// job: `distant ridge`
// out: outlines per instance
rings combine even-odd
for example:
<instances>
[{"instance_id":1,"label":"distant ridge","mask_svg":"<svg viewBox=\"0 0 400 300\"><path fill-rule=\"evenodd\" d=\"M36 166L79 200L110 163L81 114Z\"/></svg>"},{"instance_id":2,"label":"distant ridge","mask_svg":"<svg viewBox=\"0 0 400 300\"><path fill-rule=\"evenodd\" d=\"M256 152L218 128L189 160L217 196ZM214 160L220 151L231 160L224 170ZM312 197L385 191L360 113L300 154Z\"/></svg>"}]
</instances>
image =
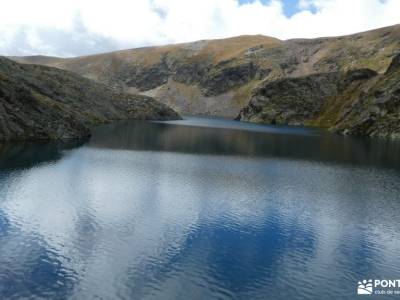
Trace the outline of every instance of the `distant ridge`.
<instances>
[{"instance_id":1,"label":"distant ridge","mask_svg":"<svg viewBox=\"0 0 400 300\"><path fill-rule=\"evenodd\" d=\"M126 92L152 96L182 113L234 118L252 101L254 93L278 80L328 73L344 74L349 71L368 69L379 74L384 74L395 56L400 53L400 24L360 33L337 37L324 37L313 39L292 39L283 41L275 38L259 35L234 37L225 39L207 40L181 44L140 48L66 59L60 58L36 56L32 57L13 57L14 60L25 63L42 64L68 70ZM331 127L331 122L326 123L326 119L319 119L319 122L310 120L308 123L316 126ZM332 99L327 105L332 105L333 110L341 108ZM259 120L259 118L248 118L249 122ZM332 112L333 115L340 115L339 111ZM322 79L318 76L309 78ZM365 88L370 87L369 83Z\"/></svg>"}]
</instances>

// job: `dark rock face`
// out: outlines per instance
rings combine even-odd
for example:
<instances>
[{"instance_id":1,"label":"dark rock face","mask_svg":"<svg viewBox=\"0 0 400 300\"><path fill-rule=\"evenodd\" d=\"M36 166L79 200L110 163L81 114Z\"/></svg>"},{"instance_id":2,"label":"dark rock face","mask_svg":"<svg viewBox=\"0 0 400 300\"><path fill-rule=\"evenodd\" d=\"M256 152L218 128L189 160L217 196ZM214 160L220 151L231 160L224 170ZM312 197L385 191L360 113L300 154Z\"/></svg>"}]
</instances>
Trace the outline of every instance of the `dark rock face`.
<instances>
[{"instance_id":1,"label":"dark rock face","mask_svg":"<svg viewBox=\"0 0 400 300\"><path fill-rule=\"evenodd\" d=\"M0 140L24 140L43 139L76 138L90 135L89 127L96 124L127 118L140 119L171 119L180 117L172 110L149 97L123 94L117 93L112 89L69 72L48 67L32 65L22 65L0 57Z\"/></svg>"},{"instance_id":2,"label":"dark rock face","mask_svg":"<svg viewBox=\"0 0 400 300\"><path fill-rule=\"evenodd\" d=\"M399 70L400 68L400 54L397 54L392 60L392 61L387 70L386 73L387 74L393 73Z\"/></svg>"},{"instance_id":3,"label":"dark rock face","mask_svg":"<svg viewBox=\"0 0 400 300\"><path fill-rule=\"evenodd\" d=\"M335 72L318 74L296 78L286 78L263 84L253 91L249 105L242 109L237 120L275 124L306 125L326 127L335 132L352 135L366 136L375 136L391 138L400 138L400 68L397 55L385 74L379 75L374 71L367 69L362 69L345 72Z\"/></svg>"},{"instance_id":4,"label":"dark rock face","mask_svg":"<svg viewBox=\"0 0 400 300\"><path fill-rule=\"evenodd\" d=\"M376 81L371 83L367 92L361 94L353 103L350 110L349 108L342 116L342 117L332 129L337 132L346 134L362 136L366 135L379 137L400 139L400 55L397 55L393 60L386 73L378 77Z\"/></svg>"},{"instance_id":5,"label":"dark rock face","mask_svg":"<svg viewBox=\"0 0 400 300\"><path fill-rule=\"evenodd\" d=\"M191 85L197 82L201 82L205 78L208 73L210 66L207 64L196 62L189 64L184 64L178 61L174 61L171 66L172 74L172 78L176 81L182 83Z\"/></svg>"},{"instance_id":6,"label":"dark rock face","mask_svg":"<svg viewBox=\"0 0 400 300\"><path fill-rule=\"evenodd\" d=\"M135 69L129 70L130 74L129 75L123 74L117 74L121 78L130 78L126 82L126 86L138 88L140 90L144 91L153 89L157 87L166 83L170 74L170 72L164 60L161 63L144 68L139 67Z\"/></svg>"},{"instance_id":7,"label":"dark rock face","mask_svg":"<svg viewBox=\"0 0 400 300\"><path fill-rule=\"evenodd\" d=\"M374 71L369 69L357 69L355 70L351 70L346 73L344 79L344 85L346 86L352 83L353 82L361 80L366 80L371 78L377 75L377 72Z\"/></svg>"},{"instance_id":8,"label":"dark rock face","mask_svg":"<svg viewBox=\"0 0 400 300\"><path fill-rule=\"evenodd\" d=\"M186 84L198 84L205 96L216 96L226 92L233 88L241 86L253 80L256 75L264 76L270 73L265 70L258 70L257 66L251 62L238 65L229 66L230 61L225 61L213 67L206 59L203 63L197 62L189 64L183 64L178 61L172 61L170 66L166 62L166 56L162 62L145 68L140 67L128 69L117 76L122 80L124 78L130 78L126 82L126 86L136 88L141 91L147 91L167 83L169 77L178 82Z\"/></svg>"},{"instance_id":9,"label":"dark rock face","mask_svg":"<svg viewBox=\"0 0 400 300\"><path fill-rule=\"evenodd\" d=\"M257 72L257 67L251 62L249 63L236 66L228 67L221 69L213 73L208 75L205 79L201 81L200 85L203 87L204 93L207 96L218 95L228 91L233 88L244 84L252 80L255 76Z\"/></svg>"},{"instance_id":10,"label":"dark rock face","mask_svg":"<svg viewBox=\"0 0 400 300\"><path fill-rule=\"evenodd\" d=\"M323 106L330 95L334 95L338 93L338 73L327 73L325 74L312 75L307 77L278 79L272 82L268 82L254 90L249 105L240 112L238 119L244 121L259 122L273 124L288 124L297 125L304 124L305 120L315 118Z\"/></svg>"}]
</instances>

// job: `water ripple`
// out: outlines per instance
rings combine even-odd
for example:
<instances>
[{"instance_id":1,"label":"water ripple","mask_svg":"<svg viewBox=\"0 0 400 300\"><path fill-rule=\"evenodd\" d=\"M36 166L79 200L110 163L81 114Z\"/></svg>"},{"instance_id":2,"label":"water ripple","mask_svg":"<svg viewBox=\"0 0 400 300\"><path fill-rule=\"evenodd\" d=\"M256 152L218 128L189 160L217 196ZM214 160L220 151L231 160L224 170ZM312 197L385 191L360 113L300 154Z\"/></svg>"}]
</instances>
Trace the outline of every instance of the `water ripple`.
<instances>
[{"instance_id":1,"label":"water ripple","mask_svg":"<svg viewBox=\"0 0 400 300\"><path fill-rule=\"evenodd\" d=\"M11 164L0 170L0 299L299 299L352 299L355 295L357 281L364 278L398 278L400 273L400 233L398 229L400 173L395 167L387 168L389 158L385 157L381 166L376 157L361 164L358 158L353 165L347 156L337 163L330 152L315 158L304 153L300 155L281 149L286 139L290 148L294 141L287 130L279 139L279 147L274 150L267 133L224 129L212 130L192 126L183 129L171 124L166 127L156 124L141 123L132 127L114 127L96 135L88 145L50 157L24 167L13 168ZM198 146L199 152L187 140L191 134L202 141L208 141L207 147ZM227 143L224 148L215 141L217 133ZM151 133L158 135L151 140L145 138ZM234 143L235 138L250 144ZM301 132L294 138L301 141ZM321 138L307 135L307 139Z\"/></svg>"}]
</instances>

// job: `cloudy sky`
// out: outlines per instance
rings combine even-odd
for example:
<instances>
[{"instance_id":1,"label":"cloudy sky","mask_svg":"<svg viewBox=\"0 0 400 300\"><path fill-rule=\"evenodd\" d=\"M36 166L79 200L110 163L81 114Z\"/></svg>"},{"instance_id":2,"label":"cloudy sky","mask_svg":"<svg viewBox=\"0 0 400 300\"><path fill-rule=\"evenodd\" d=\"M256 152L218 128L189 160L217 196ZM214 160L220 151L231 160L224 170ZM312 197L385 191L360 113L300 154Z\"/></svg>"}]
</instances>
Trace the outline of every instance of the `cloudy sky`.
<instances>
[{"instance_id":1,"label":"cloudy sky","mask_svg":"<svg viewBox=\"0 0 400 300\"><path fill-rule=\"evenodd\" d=\"M310 37L342 35L400 23L400 0L34 0L0 0L0 55L34 55L38 54L68 57L143 46L192 41L201 39L218 38L246 34L262 34L285 39L299 37Z\"/></svg>"}]
</instances>

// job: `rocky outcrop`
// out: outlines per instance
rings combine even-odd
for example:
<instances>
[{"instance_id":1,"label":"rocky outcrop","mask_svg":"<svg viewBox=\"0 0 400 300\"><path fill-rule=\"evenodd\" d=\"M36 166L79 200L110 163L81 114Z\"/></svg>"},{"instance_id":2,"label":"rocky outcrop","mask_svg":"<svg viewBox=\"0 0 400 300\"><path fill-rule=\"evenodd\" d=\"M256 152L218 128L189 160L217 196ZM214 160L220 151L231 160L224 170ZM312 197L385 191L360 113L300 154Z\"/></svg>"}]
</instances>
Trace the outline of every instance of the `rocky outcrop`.
<instances>
[{"instance_id":1,"label":"rocky outcrop","mask_svg":"<svg viewBox=\"0 0 400 300\"><path fill-rule=\"evenodd\" d=\"M119 93L112 89L70 72L43 66L19 64L5 58L0 58L0 141L9 140L20 140L74 138L90 135L90 126L110 121L130 118L135 119L175 119L180 117L173 110L149 97Z\"/></svg>"},{"instance_id":2,"label":"rocky outcrop","mask_svg":"<svg viewBox=\"0 0 400 300\"><path fill-rule=\"evenodd\" d=\"M334 104L338 104L337 98L343 94L350 94L359 89L363 82L377 75L377 73L368 69L362 69L346 72L335 72L316 74L303 77L278 79L277 81L263 83L254 90L249 103L246 107L242 109L237 119L239 120L252 122L274 124L305 125L322 116L324 110L328 109L331 101Z\"/></svg>"},{"instance_id":3,"label":"rocky outcrop","mask_svg":"<svg viewBox=\"0 0 400 300\"><path fill-rule=\"evenodd\" d=\"M205 96L214 96L219 95L228 91L238 86L241 86L251 81L255 76L257 72L257 68L254 64L250 62L245 64L223 68L214 72L210 74L200 81L200 85L203 89Z\"/></svg>"},{"instance_id":4,"label":"rocky outcrop","mask_svg":"<svg viewBox=\"0 0 400 300\"><path fill-rule=\"evenodd\" d=\"M344 134L363 136L375 136L391 138L400 138L400 55L393 58L392 62L385 73L379 75L374 71L367 69L362 69L345 72L335 72L318 74L296 78L287 78L265 83L254 90L249 105L242 109L237 119L244 121L273 124L305 125L329 128L332 131Z\"/></svg>"},{"instance_id":5,"label":"rocky outcrop","mask_svg":"<svg viewBox=\"0 0 400 300\"><path fill-rule=\"evenodd\" d=\"M400 54L394 58L392 63L385 74L379 76L376 81L371 82L368 90L362 92L343 113L338 121L331 130L339 133L363 136L367 135L387 138L400 139Z\"/></svg>"},{"instance_id":6,"label":"rocky outcrop","mask_svg":"<svg viewBox=\"0 0 400 300\"><path fill-rule=\"evenodd\" d=\"M319 113L326 102L328 97L338 93L338 84L340 73L324 73L304 77L279 79L272 82L266 82L257 87L253 92L249 104L241 110L237 119L243 121L260 123L277 124L302 125L308 120L315 118Z\"/></svg>"},{"instance_id":7,"label":"rocky outcrop","mask_svg":"<svg viewBox=\"0 0 400 300\"><path fill-rule=\"evenodd\" d=\"M398 55L397 55L393 58L391 63L386 71L386 75L392 75L393 73L397 73L400 68L400 51Z\"/></svg>"}]
</instances>

